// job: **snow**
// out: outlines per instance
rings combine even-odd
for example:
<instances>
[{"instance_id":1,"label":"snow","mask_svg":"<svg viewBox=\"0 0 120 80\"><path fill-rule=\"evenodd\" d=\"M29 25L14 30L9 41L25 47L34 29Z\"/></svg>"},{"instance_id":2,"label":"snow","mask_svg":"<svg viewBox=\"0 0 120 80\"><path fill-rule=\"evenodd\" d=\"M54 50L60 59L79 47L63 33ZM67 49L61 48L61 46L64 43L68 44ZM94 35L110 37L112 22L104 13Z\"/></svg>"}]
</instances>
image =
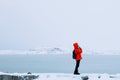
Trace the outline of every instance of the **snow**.
<instances>
[{"instance_id":1,"label":"snow","mask_svg":"<svg viewBox=\"0 0 120 80\"><path fill-rule=\"evenodd\" d=\"M40 76L36 79L34 80L83 80L88 77L89 78L85 80L120 80L120 74L109 74L103 73L105 74L91 73L83 73L80 75L74 75L70 73L34 73L30 74L22 73L6 73L0 72L0 75L3 75L4 73L4 75L17 76L31 75Z\"/></svg>"},{"instance_id":2,"label":"snow","mask_svg":"<svg viewBox=\"0 0 120 80\"><path fill-rule=\"evenodd\" d=\"M0 50L0 55L4 55L8 54L6 55L10 54L8 55L19 54L24 54L22 55L27 54L69 54L73 51L68 48L64 48L52 47L41 47L39 48L32 49L26 50ZM83 51L84 54L93 55L120 55L120 51L110 51L102 52L98 51L100 52L96 51L88 50L83 50L84 52Z\"/></svg>"},{"instance_id":3,"label":"snow","mask_svg":"<svg viewBox=\"0 0 120 80\"><path fill-rule=\"evenodd\" d=\"M53 47L55 48L47 47L41 47L43 48L38 48L26 50L0 50L0 53L1 55L6 54L10 54L8 55L15 54L67 54L71 52L66 49L64 49Z\"/></svg>"}]
</instances>

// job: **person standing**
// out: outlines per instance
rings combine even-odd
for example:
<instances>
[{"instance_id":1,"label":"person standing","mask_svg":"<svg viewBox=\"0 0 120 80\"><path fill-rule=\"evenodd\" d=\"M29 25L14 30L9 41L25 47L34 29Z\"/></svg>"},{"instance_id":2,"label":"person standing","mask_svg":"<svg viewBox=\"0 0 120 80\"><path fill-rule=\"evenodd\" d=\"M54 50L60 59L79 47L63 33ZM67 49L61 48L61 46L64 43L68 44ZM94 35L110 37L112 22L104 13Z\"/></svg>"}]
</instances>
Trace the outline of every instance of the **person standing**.
<instances>
[{"instance_id":1,"label":"person standing","mask_svg":"<svg viewBox=\"0 0 120 80\"><path fill-rule=\"evenodd\" d=\"M80 73L78 71L79 66L80 62L82 59L82 52L83 52L81 47L79 46L77 42L75 43L73 43L74 48L74 52L76 56L75 59L76 63L74 73L75 75L79 75Z\"/></svg>"}]
</instances>

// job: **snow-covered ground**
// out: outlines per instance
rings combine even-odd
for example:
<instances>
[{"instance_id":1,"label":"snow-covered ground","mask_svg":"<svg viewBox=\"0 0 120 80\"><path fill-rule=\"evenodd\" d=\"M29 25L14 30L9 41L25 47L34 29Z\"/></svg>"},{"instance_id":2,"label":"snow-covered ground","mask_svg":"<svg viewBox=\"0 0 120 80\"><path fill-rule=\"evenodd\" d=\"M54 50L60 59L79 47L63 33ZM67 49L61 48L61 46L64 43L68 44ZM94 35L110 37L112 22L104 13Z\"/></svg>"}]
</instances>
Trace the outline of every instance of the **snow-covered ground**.
<instances>
[{"instance_id":1,"label":"snow-covered ground","mask_svg":"<svg viewBox=\"0 0 120 80\"><path fill-rule=\"evenodd\" d=\"M58 74L52 73L54 74L42 74L38 77L40 78L35 80L119 80L120 80L120 74L113 75L105 74L83 74L79 75L67 74ZM89 79L87 79L87 78L88 78Z\"/></svg>"},{"instance_id":2,"label":"snow-covered ground","mask_svg":"<svg viewBox=\"0 0 120 80\"><path fill-rule=\"evenodd\" d=\"M32 75L39 76L35 79L33 80L120 80L120 74L105 74L107 73L102 74L90 73L92 74L88 73L82 73L81 75L77 75L62 73L35 73L31 74L21 73L4 73L0 72L0 75L4 75L17 76L24 76L28 75L28 76ZM27 80L26 78L25 80Z\"/></svg>"}]
</instances>

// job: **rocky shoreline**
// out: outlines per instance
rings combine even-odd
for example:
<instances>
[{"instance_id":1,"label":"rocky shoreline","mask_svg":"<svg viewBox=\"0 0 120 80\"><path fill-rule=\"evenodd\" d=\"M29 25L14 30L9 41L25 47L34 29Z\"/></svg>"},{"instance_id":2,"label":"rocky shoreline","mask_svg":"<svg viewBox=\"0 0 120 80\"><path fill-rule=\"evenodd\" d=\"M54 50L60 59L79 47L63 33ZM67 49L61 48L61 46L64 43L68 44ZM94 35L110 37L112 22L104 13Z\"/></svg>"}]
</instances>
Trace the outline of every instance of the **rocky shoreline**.
<instances>
[{"instance_id":1,"label":"rocky shoreline","mask_svg":"<svg viewBox=\"0 0 120 80\"><path fill-rule=\"evenodd\" d=\"M38 78L40 76L38 75L34 75L30 74L24 75L13 75L1 74L0 76L0 80L33 80Z\"/></svg>"}]
</instances>

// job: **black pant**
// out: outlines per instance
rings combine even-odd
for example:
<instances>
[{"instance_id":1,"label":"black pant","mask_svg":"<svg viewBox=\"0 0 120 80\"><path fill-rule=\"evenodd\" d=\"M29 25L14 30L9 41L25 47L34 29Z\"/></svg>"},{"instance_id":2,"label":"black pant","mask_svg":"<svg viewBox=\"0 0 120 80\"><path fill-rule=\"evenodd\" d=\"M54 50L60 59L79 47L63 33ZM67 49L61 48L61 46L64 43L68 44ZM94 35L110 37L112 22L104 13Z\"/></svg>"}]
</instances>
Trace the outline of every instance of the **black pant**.
<instances>
[{"instance_id":1,"label":"black pant","mask_svg":"<svg viewBox=\"0 0 120 80\"><path fill-rule=\"evenodd\" d=\"M80 60L78 60L77 62L76 60L76 64L75 68L74 73L78 73L79 63L80 65Z\"/></svg>"}]
</instances>

